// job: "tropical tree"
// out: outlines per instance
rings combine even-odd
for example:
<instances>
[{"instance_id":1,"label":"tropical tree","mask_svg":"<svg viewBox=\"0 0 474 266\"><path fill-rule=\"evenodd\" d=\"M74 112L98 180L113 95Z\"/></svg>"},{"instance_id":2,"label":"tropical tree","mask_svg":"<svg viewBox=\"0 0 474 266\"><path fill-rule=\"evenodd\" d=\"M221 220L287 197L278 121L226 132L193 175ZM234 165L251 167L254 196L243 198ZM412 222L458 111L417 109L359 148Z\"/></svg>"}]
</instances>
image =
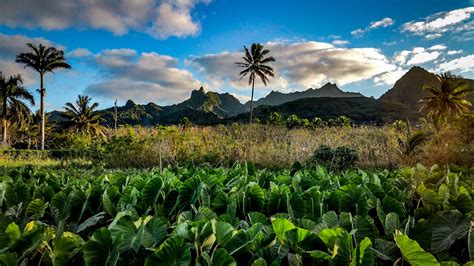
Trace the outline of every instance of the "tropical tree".
<instances>
[{"instance_id":1,"label":"tropical tree","mask_svg":"<svg viewBox=\"0 0 474 266\"><path fill-rule=\"evenodd\" d=\"M10 76L7 80L0 72L0 86L2 105L2 145L5 149L8 146L7 139L8 126L11 121L16 121L16 123L20 123L26 119L29 116L31 112L29 108L26 104L21 101L24 100L28 102L32 105L34 105L34 100L33 96L23 85L23 81L21 75Z\"/></svg>"},{"instance_id":2,"label":"tropical tree","mask_svg":"<svg viewBox=\"0 0 474 266\"><path fill-rule=\"evenodd\" d=\"M274 72L273 68L266 64L276 61L272 56L267 57L265 56L271 52L269 50L264 48L261 44L255 43L251 45L250 50L244 46L245 55L241 58L245 61L235 63L238 67L245 68L239 74L241 79L249 75L248 85L252 85L252 89L250 105L250 123L252 123L253 111L253 101L255 80L258 76L266 87L269 81L268 77L274 77Z\"/></svg>"},{"instance_id":3,"label":"tropical tree","mask_svg":"<svg viewBox=\"0 0 474 266\"><path fill-rule=\"evenodd\" d=\"M430 95L419 100L422 105L420 111L424 110L428 110L428 115L431 119L436 120L443 116L460 115L470 112L471 103L465 97L468 92L472 91L472 88L469 88L469 84L460 78L454 76L449 73L445 73L436 76L440 82L440 86L434 86L427 84L422 88L430 94Z\"/></svg>"},{"instance_id":4,"label":"tropical tree","mask_svg":"<svg viewBox=\"0 0 474 266\"><path fill-rule=\"evenodd\" d=\"M90 105L92 99L88 96L78 95L75 105L73 103L67 102L64 107L65 111L63 115L66 120L65 125L67 130L76 133L83 133L94 136L104 136L103 127L100 123L102 120L101 116L95 112L95 111L99 104L96 102Z\"/></svg>"},{"instance_id":5,"label":"tropical tree","mask_svg":"<svg viewBox=\"0 0 474 266\"><path fill-rule=\"evenodd\" d=\"M41 136L41 150L44 150L45 136L45 123L44 100L46 94L46 90L44 87L44 75L49 72L54 73L55 70L60 69L68 69L72 67L67 63L62 50L59 50L54 47L48 47L41 44L37 46L31 43L27 43L27 46L33 51L18 54L16 58L16 62L20 63L25 65L25 67L31 68L38 72L40 76L40 87L39 91L41 98L40 108L41 120L40 134Z\"/></svg>"}]
</instances>

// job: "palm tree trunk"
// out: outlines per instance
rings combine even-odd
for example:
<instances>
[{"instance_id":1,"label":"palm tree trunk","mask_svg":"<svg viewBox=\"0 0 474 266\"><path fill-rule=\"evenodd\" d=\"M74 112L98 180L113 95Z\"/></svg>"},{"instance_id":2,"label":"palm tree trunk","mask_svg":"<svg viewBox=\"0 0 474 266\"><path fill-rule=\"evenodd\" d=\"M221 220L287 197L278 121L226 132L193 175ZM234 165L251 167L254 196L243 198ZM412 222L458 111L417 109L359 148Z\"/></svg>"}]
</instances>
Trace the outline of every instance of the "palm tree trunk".
<instances>
[{"instance_id":1,"label":"palm tree trunk","mask_svg":"<svg viewBox=\"0 0 474 266\"><path fill-rule=\"evenodd\" d=\"M7 143L7 100L6 93L4 93L3 95L3 99L2 116L2 127L3 125L2 132L2 145L4 149L6 149L8 144ZM5 90L7 89L5 88L4 88Z\"/></svg>"},{"instance_id":2,"label":"palm tree trunk","mask_svg":"<svg viewBox=\"0 0 474 266\"><path fill-rule=\"evenodd\" d=\"M44 85L43 74L40 74L41 86L40 90L41 100L40 107L41 123L40 130L41 146L41 150L44 150L45 138L45 117L44 106L45 90Z\"/></svg>"},{"instance_id":3,"label":"palm tree trunk","mask_svg":"<svg viewBox=\"0 0 474 266\"><path fill-rule=\"evenodd\" d=\"M251 99L250 114L250 124L252 124L253 112L253 105L254 89L254 85L255 77L252 81L252 86Z\"/></svg>"}]
</instances>

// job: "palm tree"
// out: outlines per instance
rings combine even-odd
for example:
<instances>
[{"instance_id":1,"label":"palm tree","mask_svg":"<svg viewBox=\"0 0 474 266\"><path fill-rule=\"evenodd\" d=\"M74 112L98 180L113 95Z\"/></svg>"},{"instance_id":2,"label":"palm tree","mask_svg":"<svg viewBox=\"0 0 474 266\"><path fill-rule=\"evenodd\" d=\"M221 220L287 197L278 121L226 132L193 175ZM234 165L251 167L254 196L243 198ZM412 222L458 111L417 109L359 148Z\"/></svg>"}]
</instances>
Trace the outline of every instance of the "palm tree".
<instances>
[{"instance_id":1,"label":"palm tree","mask_svg":"<svg viewBox=\"0 0 474 266\"><path fill-rule=\"evenodd\" d=\"M8 146L7 139L8 126L9 122L9 118L15 117L15 119L10 119L19 123L24 120L23 118L27 117L31 112L29 108L21 100L26 100L32 105L34 105L34 100L33 96L23 85L23 81L21 75L11 76L6 80L0 72L0 87L2 103L2 123L3 127L2 136L2 144L5 149Z\"/></svg>"},{"instance_id":2,"label":"palm tree","mask_svg":"<svg viewBox=\"0 0 474 266\"><path fill-rule=\"evenodd\" d=\"M437 77L440 82L440 86L425 85L422 89L430 93L430 95L419 100L422 105L420 111L427 109L429 117L435 120L443 116L460 115L470 112L471 103L465 98L466 94L472 90L465 81L448 73L437 75Z\"/></svg>"},{"instance_id":3,"label":"palm tree","mask_svg":"<svg viewBox=\"0 0 474 266\"><path fill-rule=\"evenodd\" d=\"M77 133L84 133L90 135L104 137L103 126L99 124L102 120L101 116L94 111L99 105L97 102L90 105L92 99L88 96L84 96L78 95L75 105L69 102L64 105L65 112L63 116L67 119L66 124L66 129L72 132Z\"/></svg>"},{"instance_id":4,"label":"palm tree","mask_svg":"<svg viewBox=\"0 0 474 266\"><path fill-rule=\"evenodd\" d=\"M257 75L260 78L264 85L266 86L269 81L268 76L274 77L274 72L273 68L267 65L267 63L276 61L272 56L265 57L270 51L266 49L260 44L255 43L251 45L250 50L244 46L245 55L241 58L245 61L234 63L239 67L246 68L239 73L241 79L249 75L249 85L252 85L251 101L250 112L250 123L252 123L253 111L253 102L255 79Z\"/></svg>"},{"instance_id":5,"label":"palm tree","mask_svg":"<svg viewBox=\"0 0 474 266\"><path fill-rule=\"evenodd\" d=\"M44 150L45 134L44 128L45 126L44 99L46 94L46 90L44 87L44 75L49 72L53 73L57 69L68 69L72 67L67 63L62 50L59 50L54 47L48 47L41 44L37 46L31 43L27 43L27 45L33 52L22 53L18 54L16 58L16 62L20 63L25 65L25 68L28 67L33 69L40 74L40 88L39 90L41 98L40 110L41 118L41 125L40 129L41 141L41 150Z\"/></svg>"}]
</instances>

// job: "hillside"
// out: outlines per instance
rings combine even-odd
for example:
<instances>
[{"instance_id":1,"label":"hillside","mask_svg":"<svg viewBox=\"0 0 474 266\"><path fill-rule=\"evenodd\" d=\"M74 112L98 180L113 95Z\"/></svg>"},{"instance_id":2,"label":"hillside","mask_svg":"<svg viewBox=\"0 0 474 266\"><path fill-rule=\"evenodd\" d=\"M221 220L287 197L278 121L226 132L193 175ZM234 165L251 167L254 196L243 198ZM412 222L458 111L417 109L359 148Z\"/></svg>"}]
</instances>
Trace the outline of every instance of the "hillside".
<instances>
[{"instance_id":1,"label":"hillside","mask_svg":"<svg viewBox=\"0 0 474 266\"><path fill-rule=\"evenodd\" d=\"M414 111L402 104L394 102L388 102L366 97L354 97L338 98L321 97L317 98L309 98L301 99L276 106L260 106L255 109L254 116L258 118L262 121L266 121L272 112L277 112L286 117L290 115L295 114L302 118L311 119L318 117L326 120L343 115L350 117L356 123L377 123L391 122L397 119L407 119L414 121L418 119L418 113ZM241 114L233 119L233 121L244 121L248 118L248 114Z\"/></svg>"},{"instance_id":2,"label":"hillside","mask_svg":"<svg viewBox=\"0 0 474 266\"><path fill-rule=\"evenodd\" d=\"M310 88L304 91L301 91L289 93L282 93L277 91L273 91L265 97L258 100L254 102L254 106L267 105L271 106L278 105L289 102L305 98L328 97L333 98L346 97L344 98L353 97L363 97L363 95L359 93L349 92L345 92L339 89L336 84L327 82L322 88L316 89ZM248 111L250 107L250 102L248 102L245 105L247 108Z\"/></svg>"},{"instance_id":3,"label":"hillside","mask_svg":"<svg viewBox=\"0 0 474 266\"><path fill-rule=\"evenodd\" d=\"M163 107L163 113L175 113L188 108L200 111L209 113L213 113L222 118L234 116L245 111L244 105L240 103L240 101L229 93L225 93L221 94L216 92L205 92L203 86L198 90L192 91L190 98L181 103L169 106Z\"/></svg>"},{"instance_id":4,"label":"hillside","mask_svg":"<svg viewBox=\"0 0 474 266\"><path fill-rule=\"evenodd\" d=\"M406 105L414 110L419 110L420 107L418 101L422 98L428 96L428 93L422 89L425 84L429 84L433 86L439 86L439 81L436 76L436 75L420 67L417 66L413 67L406 73L395 83L393 87L380 97L380 100L385 101L397 102L402 103ZM474 88L474 80L468 79L464 80L469 83L471 88ZM474 93L469 93L468 98L474 103Z\"/></svg>"}]
</instances>

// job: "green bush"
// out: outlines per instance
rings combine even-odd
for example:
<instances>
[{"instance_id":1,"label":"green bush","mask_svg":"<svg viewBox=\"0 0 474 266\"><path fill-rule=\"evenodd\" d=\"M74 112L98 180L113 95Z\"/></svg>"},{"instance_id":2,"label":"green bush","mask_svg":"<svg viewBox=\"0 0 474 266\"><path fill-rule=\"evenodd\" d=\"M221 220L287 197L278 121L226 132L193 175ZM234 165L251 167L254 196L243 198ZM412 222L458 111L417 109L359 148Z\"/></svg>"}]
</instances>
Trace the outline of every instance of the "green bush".
<instances>
[{"instance_id":1,"label":"green bush","mask_svg":"<svg viewBox=\"0 0 474 266\"><path fill-rule=\"evenodd\" d=\"M312 159L313 163L325 166L330 169L335 170L340 170L345 169L352 168L356 166L359 160L358 155L356 150L345 146L341 146L334 149L326 145L320 145L315 151Z\"/></svg>"}]
</instances>

